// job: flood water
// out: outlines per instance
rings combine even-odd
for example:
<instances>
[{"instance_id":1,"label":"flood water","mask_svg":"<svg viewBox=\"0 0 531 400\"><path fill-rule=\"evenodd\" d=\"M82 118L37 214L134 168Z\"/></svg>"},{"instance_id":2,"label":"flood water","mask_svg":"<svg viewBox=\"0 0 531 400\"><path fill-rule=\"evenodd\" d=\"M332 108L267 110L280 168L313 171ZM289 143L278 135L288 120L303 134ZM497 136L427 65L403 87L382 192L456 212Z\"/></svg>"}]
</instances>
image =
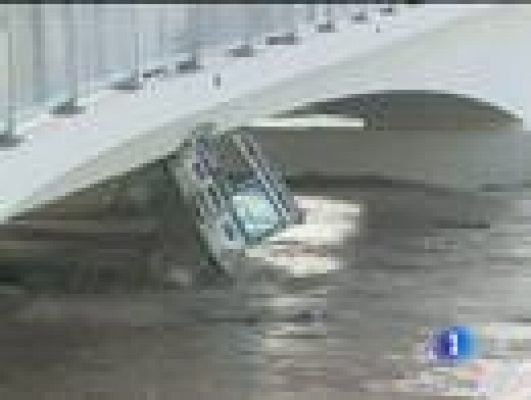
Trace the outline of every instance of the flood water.
<instances>
[{"instance_id":1,"label":"flood water","mask_svg":"<svg viewBox=\"0 0 531 400\"><path fill-rule=\"evenodd\" d=\"M528 357L531 353L531 208L531 193L460 194L416 188L342 185L296 189L298 202L307 212L306 222L283 233L257 248L250 249L232 279L216 275L199 283L184 277L177 287L133 291L74 294L43 291L39 293L4 288L0 300L0 399L243 399L398 399L475 398L510 399L531 398L524 384L531 381ZM452 324L470 325L481 338L483 346L478 358L455 367L444 367L427 360L422 349L428 331Z\"/></svg>"}]
</instances>

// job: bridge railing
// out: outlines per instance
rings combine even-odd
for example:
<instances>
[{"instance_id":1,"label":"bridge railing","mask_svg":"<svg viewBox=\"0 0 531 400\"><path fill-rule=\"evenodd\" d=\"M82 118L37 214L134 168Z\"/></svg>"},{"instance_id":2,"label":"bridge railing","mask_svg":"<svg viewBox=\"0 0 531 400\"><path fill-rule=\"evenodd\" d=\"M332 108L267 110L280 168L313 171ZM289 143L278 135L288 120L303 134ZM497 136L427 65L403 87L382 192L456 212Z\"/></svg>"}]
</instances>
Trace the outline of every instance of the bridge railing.
<instances>
[{"instance_id":1,"label":"bridge railing","mask_svg":"<svg viewBox=\"0 0 531 400\"><path fill-rule=\"evenodd\" d=\"M388 3L376 5L356 4L175 4L142 5L137 4L0 4L0 138L13 134L17 125L48 112L65 115L75 114L83 111L82 103L98 94L105 88L133 90L141 88L143 81L159 74L169 74L200 69L202 57L211 52L228 48L227 58L254 55L253 46L257 44L281 45L296 44L299 30L319 32L333 31L337 23L363 23L397 11L400 7Z\"/></svg>"}]
</instances>

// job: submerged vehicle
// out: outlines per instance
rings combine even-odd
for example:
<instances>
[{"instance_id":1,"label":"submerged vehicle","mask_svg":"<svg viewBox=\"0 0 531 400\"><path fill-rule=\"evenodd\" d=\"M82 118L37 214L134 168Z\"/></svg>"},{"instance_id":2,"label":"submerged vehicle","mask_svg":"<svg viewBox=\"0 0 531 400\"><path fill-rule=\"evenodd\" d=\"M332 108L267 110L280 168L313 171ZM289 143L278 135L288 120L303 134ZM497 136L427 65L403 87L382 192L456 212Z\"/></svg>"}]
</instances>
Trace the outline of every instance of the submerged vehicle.
<instances>
[{"instance_id":1,"label":"submerged vehicle","mask_svg":"<svg viewBox=\"0 0 531 400\"><path fill-rule=\"evenodd\" d=\"M228 271L232 270L238 257L246 247L258 244L290 225L301 221L303 216L287 186L281 172L272 166L250 134L243 132L216 134L208 131L194 134L171 161L171 170L181 190L186 203L195 210L199 237L209 254L208 259Z\"/></svg>"}]
</instances>

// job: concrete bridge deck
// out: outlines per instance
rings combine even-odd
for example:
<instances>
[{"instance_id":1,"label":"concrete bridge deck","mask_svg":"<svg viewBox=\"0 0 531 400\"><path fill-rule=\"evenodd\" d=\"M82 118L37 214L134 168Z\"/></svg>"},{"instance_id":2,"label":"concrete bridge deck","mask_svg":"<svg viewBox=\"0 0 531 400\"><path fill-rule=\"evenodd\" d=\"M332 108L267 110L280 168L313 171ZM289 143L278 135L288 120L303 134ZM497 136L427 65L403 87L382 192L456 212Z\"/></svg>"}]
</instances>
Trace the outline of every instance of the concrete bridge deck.
<instances>
[{"instance_id":1,"label":"concrete bridge deck","mask_svg":"<svg viewBox=\"0 0 531 400\"><path fill-rule=\"evenodd\" d=\"M395 49L408 48L417 40L423 40L451 26L459 27L479 18L496 18L496 11L490 6L470 6L456 7L436 5L406 9L402 14L381 20L378 34L374 24L352 24L346 21L340 22L337 32L318 34L314 32L303 34L301 43L295 46L271 46L260 50L255 57L240 59L213 57L204 59L205 68L197 73L149 81L143 90L130 94L103 91L88 103L86 113L69 118L44 116L21 130L26 140L16 148L2 150L0 164L0 218L4 220L45 203L123 173L168 154L178 147L183 136L198 124L212 121L221 131L247 124L254 118L292 109L295 105L355 92L362 92L374 86L369 59L377 54L391 54ZM213 74L219 74L221 80L219 88L212 84ZM389 64L388 75L394 69ZM351 82L345 87L345 78Z\"/></svg>"}]
</instances>

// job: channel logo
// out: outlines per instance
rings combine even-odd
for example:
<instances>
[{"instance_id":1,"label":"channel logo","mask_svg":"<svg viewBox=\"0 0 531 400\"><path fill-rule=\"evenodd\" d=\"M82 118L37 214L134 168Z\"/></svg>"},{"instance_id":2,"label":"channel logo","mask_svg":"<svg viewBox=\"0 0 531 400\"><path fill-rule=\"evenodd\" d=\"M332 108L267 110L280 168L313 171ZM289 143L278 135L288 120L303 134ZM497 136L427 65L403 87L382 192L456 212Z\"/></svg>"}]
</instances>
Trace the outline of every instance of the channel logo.
<instances>
[{"instance_id":1,"label":"channel logo","mask_svg":"<svg viewBox=\"0 0 531 400\"><path fill-rule=\"evenodd\" d=\"M475 357L477 350L477 339L475 334L469 327L463 326L451 326L432 332L429 337L427 343L428 354L430 359L438 361L454 363L469 360Z\"/></svg>"}]
</instances>

